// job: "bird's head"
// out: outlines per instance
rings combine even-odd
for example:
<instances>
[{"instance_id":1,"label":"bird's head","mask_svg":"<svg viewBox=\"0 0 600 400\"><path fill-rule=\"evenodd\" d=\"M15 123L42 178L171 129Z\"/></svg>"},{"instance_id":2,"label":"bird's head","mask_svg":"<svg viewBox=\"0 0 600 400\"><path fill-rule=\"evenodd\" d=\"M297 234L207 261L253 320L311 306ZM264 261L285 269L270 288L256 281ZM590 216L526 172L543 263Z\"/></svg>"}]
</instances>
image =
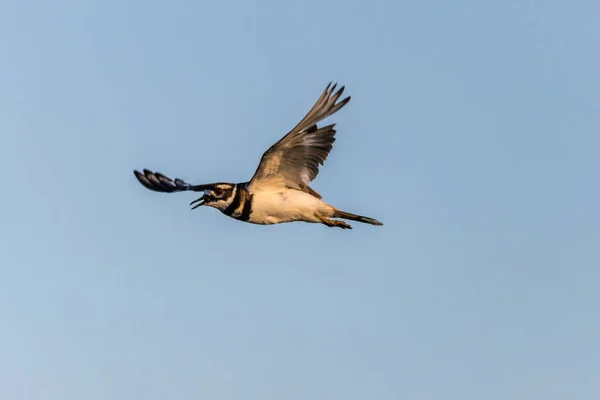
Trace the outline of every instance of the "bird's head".
<instances>
[{"instance_id":1,"label":"bird's head","mask_svg":"<svg viewBox=\"0 0 600 400\"><path fill-rule=\"evenodd\" d=\"M200 206L208 206L213 207L221 211L223 211L232 204L235 196L236 187L234 184L226 183L216 183L214 184L206 185L203 196L193 201L190 205L193 205L192 210Z\"/></svg>"}]
</instances>

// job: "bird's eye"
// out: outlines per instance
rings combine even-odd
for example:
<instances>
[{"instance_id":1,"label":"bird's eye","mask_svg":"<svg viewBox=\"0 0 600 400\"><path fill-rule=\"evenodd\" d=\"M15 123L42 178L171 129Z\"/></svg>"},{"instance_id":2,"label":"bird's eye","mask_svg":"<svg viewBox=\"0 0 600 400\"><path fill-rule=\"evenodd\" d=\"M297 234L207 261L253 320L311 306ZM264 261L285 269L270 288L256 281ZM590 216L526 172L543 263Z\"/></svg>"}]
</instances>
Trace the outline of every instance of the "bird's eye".
<instances>
[{"instance_id":1,"label":"bird's eye","mask_svg":"<svg viewBox=\"0 0 600 400\"><path fill-rule=\"evenodd\" d=\"M214 192L216 196L220 196L222 193L222 189L218 188L214 189Z\"/></svg>"}]
</instances>

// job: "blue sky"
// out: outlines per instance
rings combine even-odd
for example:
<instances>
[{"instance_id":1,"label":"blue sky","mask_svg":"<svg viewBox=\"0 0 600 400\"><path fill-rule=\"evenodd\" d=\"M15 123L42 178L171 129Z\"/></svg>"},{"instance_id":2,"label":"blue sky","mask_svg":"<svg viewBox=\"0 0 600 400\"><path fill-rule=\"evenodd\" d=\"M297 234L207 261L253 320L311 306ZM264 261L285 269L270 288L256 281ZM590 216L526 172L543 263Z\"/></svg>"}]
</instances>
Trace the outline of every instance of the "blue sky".
<instances>
[{"instance_id":1,"label":"blue sky","mask_svg":"<svg viewBox=\"0 0 600 400\"><path fill-rule=\"evenodd\" d=\"M426 1L194 2L193 1L34 1L0 3L0 164L4 178L0 207L0 394L3 399L361 399L596 399L600 397L599 246L600 48L599 3L591 1ZM265 227L237 222L212 209L188 210L193 194L160 195L146 190L133 178L132 169L150 168L194 183L250 179L263 152L297 123L331 79L345 85L353 100L331 119L339 129L335 146L313 187L335 206L384 221L383 228L355 223L352 232L301 223Z\"/></svg>"}]
</instances>

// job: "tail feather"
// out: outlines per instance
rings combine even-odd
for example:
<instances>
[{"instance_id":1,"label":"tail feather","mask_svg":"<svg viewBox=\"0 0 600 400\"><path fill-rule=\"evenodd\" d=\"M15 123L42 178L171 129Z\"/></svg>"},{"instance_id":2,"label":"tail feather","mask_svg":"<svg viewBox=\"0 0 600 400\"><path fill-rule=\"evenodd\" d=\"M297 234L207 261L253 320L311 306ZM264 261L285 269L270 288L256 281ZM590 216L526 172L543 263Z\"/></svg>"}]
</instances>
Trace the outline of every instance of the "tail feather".
<instances>
[{"instance_id":1,"label":"tail feather","mask_svg":"<svg viewBox=\"0 0 600 400\"><path fill-rule=\"evenodd\" d=\"M337 209L334 213L333 217L336 218L340 218L365 223L378 226L382 226L384 224L379 221L375 219L346 212L338 210Z\"/></svg>"}]
</instances>

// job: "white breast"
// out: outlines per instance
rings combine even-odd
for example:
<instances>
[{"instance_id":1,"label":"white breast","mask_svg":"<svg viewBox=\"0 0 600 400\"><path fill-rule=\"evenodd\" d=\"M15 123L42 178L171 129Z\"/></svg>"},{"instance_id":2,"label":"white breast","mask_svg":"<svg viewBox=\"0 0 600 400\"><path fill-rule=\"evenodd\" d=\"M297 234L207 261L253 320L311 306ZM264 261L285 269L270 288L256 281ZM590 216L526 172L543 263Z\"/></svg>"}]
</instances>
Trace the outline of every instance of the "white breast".
<instances>
[{"instance_id":1,"label":"white breast","mask_svg":"<svg viewBox=\"0 0 600 400\"><path fill-rule=\"evenodd\" d=\"M289 189L265 192L257 192L253 193L252 204L252 211L249 222L260 224L273 224L296 221L317 222L321 221L315 217L315 213L325 216L331 216L333 213L333 207L311 195L297 190Z\"/></svg>"}]
</instances>

